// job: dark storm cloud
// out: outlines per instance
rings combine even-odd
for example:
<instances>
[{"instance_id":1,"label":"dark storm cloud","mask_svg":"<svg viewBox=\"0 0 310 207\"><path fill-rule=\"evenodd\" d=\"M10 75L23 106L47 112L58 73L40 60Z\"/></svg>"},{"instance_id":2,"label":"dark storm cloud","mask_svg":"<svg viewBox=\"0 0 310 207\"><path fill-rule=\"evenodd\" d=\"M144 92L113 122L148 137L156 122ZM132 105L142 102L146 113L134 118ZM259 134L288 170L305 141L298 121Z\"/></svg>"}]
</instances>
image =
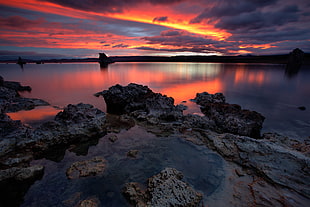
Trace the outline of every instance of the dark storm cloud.
<instances>
[{"instance_id":1,"label":"dark storm cloud","mask_svg":"<svg viewBox=\"0 0 310 207\"><path fill-rule=\"evenodd\" d=\"M226 29L231 30L235 30L240 28L249 29L256 29L268 27L280 26L291 22L295 22L298 21L299 17L298 13L299 9L296 5L289 5L285 7L278 11L270 12L263 12L259 11L244 13L241 14L233 17L232 16L228 16L222 17L220 21L216 24L214 25L218 28Z\"/></svg>"},{"instance_id":2,"label":"dark storm cloud","mask_svg":"<svg viewBox=\"0 0 310 207\"><path fill-rule=\"evenodd\" d=\"M16 51L0 50L0 60L15 60L19 57L22 57L28 59L36 59L53 58L63 58L67 57L66 55L46 53L39 53L31 51Z\"/></svg>"},{"instance_id":3,"label":"dark storm cloud","mask_svg":"<svg viewBox=\"0 0 310 207\"><path fill-rule=\"evenodd\" d=\"M166 32L162 32L160 36L146 37L145 37L141 39L146 40L148 44L159 44L164 45L179 46L194 47L204 45L212 44L216 43L216 41L198 36L192 36L186 33L182 34L181 33L177 31L172 31L170 30ZM173 34L175 35L170 35Z\"/></svg>"},{"instance_id":4,"label":"dark storm cloud","mask_svg":"<svg viewBox=\"0 0 310 207\"><path fill-rule=\"evenodd\" d=\"M274 4L274 3L278 1L279 0L233 0L235 1L227 0L220 0L216 1L209 1L209 3L214 6L209 7L203 11L203 12L193 19L192 18L191 23L200 23L202 20L212 18L220 18L226 16L236 16L246 12L251 12L263 7Z\"/></svg>"},{"instance_id":5,"label":"dark storm cloud","mask_svg":"<svg viewBox=\"0 0 310 207\"><path fill-rule=\"evenodd\" d=\"M126 48L130 45L121 44L117 44L117 45L112 46L112 48Z\"/></svg>"},{"instance_id":6,"label":"dark storm cloud","mask_svg":"<svg viewBox=\"0 0 310 207\"><path fill-rule=\"evenodd\" d=\"M112 13L118 13L123 12L124 7L130 7L141 4L142 3L150 3L154 5L167 5L172 4L179 3L186 0L85 0L81 1L75 0L40 0L43 1L50 2L58 4L64 6L76 9L88 11L95 11L105 13L107 12Z\"/></svg>"},{"instance_id":7,"label":"dark storm cloud","mask_svg":"<svg viewBox=\"0 0 310 207\"><path fill-rule=\"evenodd\" d=\"M20 16L10 16L12 17L2 18L0 16L0 28L5 29L3 28L10 29L25 29L33 27L41 24L45 22L47 22L42 18L40 18L36 20L30 20Z\"/></svg>"},{"instance_id":8,"label":"dark storm cloud","mask_svg":"<svg viewBox=\"0 0 310 207\"><path fill-rule=\"evenodd\" d=\"M160 17L155 17L153 20L153 22L167 22L168 21L168 17L167 16L164 16Z\"/></svg>"}]
</instances>

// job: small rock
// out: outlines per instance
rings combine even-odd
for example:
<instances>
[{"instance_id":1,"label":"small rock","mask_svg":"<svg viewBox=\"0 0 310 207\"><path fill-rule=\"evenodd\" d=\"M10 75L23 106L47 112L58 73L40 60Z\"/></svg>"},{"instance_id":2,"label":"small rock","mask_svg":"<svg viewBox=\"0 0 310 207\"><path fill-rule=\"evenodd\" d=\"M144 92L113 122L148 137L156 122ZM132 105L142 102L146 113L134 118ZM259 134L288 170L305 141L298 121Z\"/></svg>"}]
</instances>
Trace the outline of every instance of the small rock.
<instances>
[{"instance_id":1,"label":"small rock","mask_svg":"<svg viewBox=\"0 0 310 207\"><path fill-rule=\"evenodd\" d=\"M100 204L100 202L98 198L90 198L85 200L84 200L80 202L77 206L78 207L98 207Z\"/></svg>"},{"instance_id":2,"label":"small rock","mask_svg":"<svg viewBox=\"0 0 310 207\"><path fill-rule=\"evenodd\" d=\"M131 150L127 152L127 156L133 158L137 158L137 156L139 151L137 150Z\"/></svg>"},{"instance_id":3,"label":"small rock","mask_svg":"<svg viewBox=\"0 0 310 207\"><path fill-rule=\"evenodd\" d=\"M297 108L302 111L306 110L306 107L305 106L301 106Z\"/></svg>"},{"instance_id":4,"label":"small rock","mask_svg":"<svg viewBox=\"0 0 310 207\"><path fill-rule=\"evenodd\" d=\"M103 158L99 157L94 157L93 159L84 161L79 161L74 163L67 169L66 174L69 180L70 179L76 179L82 177L95 176L99 174L103 173L106 167L106 162Z\"/></svg>"},{"instance_id":5,"label":"small rock","mask_svg":"<svg viewBox=\"0 0 310 207\"><path fill-rule=\"evenodd\" d=\"M116 135L112 134L113 135L109 135L108 138L112 143L116 142L118 139L118 137Z\"/></svg>"}]
</instances>

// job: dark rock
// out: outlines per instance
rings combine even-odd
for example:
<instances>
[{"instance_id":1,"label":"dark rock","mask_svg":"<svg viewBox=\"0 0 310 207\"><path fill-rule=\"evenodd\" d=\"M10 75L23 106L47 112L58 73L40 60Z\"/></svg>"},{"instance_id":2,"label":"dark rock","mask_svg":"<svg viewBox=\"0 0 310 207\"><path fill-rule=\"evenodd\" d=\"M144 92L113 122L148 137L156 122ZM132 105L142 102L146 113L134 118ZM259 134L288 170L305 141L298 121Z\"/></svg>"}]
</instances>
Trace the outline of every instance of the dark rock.
<instances>
[{"instance_id":1,"label":"dark rock","mask_svg":"<svg viewBox=\"0 0 310 207\"><path fill-rule=\"evenodd\" d=\"M137 150L131 150L127 152L127 156L133 158L137 158L137 156L139 151Z\"/></svg>"},{"instance_id":2,"label":"dark rock","mask_svg":"<svg viewBox=\"0 0 310 207\"><path fill-rule=\"evenodd\" d=\"M82 177L95 176L103 173L106 167L106 160L100 157L95 157L90 160L83 161L79 161L74 163L67 169L66 174L69 180L70 179L76 179Z\"/></svg>"},{"instance_id":3,"label":"dark rock","mask_svg":"<svg viewBox=\"0 0 310 207\"><path fill-rule=\"evenodd\" d=\"M99 53L99 59L100 67L104 68L108 66L108 64L114 63L114 62L111 58L107 57L108 56L104 53Z\"/></svg>"},{"instance_id":4,"label":"dark rock","mask_svg":"<svg viewBox=\"0 0 310 207\"><path fill-rule=\"evenodd\" d=\"M221 93L210 94L206 92L201 92L203 93L197 93L195 98L194 100L197 104L202 106L211 103L226 103L224 95Z\"/></svg>"},{"instance_id":5,"label":"dark rock","mask_svg":"<svg viewBox=\"0 0 310 207\"><path fill-rule=\"evenodd\" d=\"M49 105L49 103L45 101L40 99L29 98L25 98L19 97L21 98L16 98L12 100L12 101L7 107L6 112L16 112L22 110L31 110L38 106L45 106Z\"/></svg>"},{"instance_id":6,"label":"dark rock","mask_svg":"<svg viewBox=\"0 0 310 207\"><path fill-rule=\"evenodd\" d=\"M44 166L30 166L32 167L20 168L15 167L4 170L0 170L0 206L7 206L18 207L22 201L22 199L25 194L31 185L37 180L42 178L44 170Z\"/></svg>"},{"instance_id":7,"label":"dark rock","mask_svg":"<svg viewBox=\"0 0 310 207\"><path fill-rule=\"evenodd\" d=\"M135 117L140 117L140 119L145 119L152 116L156 118L164 120L171 121L179 119L182 115L182 108L174 106L174 99L166 96L159 93L155 93L146 86L145 86L132 83L127 86L116 85L111 87L107 90L94 94L97 96L103 96L107 106L107 112L114 114L128 114L134 112Z\"/></svg>"},{"instance_id":8,"label":"dark rock","mask_svg":"<svg viewBox=\"0 0 310 207\"><path fill-rule=\"evenodd\" d=\"M68 146L73 143L82 142L102 136L106 133L105 123L106 119L105 117L105 113L94 107L92 105L80 103L81 104L73 105L69 104L63 111L58 113L55 117L55 120L44 123L35 130L32 135L32 139L19 144L31 145L34 150L39 154L49 149L50 147L55 146L63 145Z\"/></svg>"},{"instance_id":9,"label":"dark rock","mask_svg":"<svg viewBox=\"0 0 310 207\"><path fill-rule=\"evenodd\" d=\"M258 112L246 110L242 110L240 106L236 104L231 104L225 103L225 97L219 93L214 95L210 94L204 92L200 94L198 93L195 99L200 106L201 104L201 111L210 119L214 121L216 126L215 130L218 132L227 132L240 135L248 136L256 138L260 138L260 130L261 132L263 122L265 118L260 114Z\"/></svg>"},{"instance_id":10,"label":"dark rock","mask_svg":"<svg viewBox=\"0 0 310 207\"><path fill-rule=\"evenodd\" d=\"M57 159L59 158L58 154L64 154L64 152L72 143L84 143L90 140L93 140L100 137L106 133L105 122L105 113L93 107L92 105L80 103L76 105L69 105L61 112L56 115L55 120L43 123L38 128L34 129L27 127L20 122L12 120L5 114L0 114L1 118L0 125L0 131L2 138L0 141L0 150L1 148L0 158L11 153L30 153L37 157L53 155Z\"/></svg>"},{"instance_id":11,"label":"dark rock","mask_svg":"<svg viewBox=\"0 0 310 207\"><path fill-rule=\"evenodd\" d=\"M285 71L288 76L293 76L291 75L297 74L302 64L304 57L304 52L298 48L296 48L289 54L288 61L286 67L286 71Z\"/></svg>"},{"instance_id":12,"label":"dark rock","mask_svg":"<svg viewBox=\"0 0 310 207\"><path fill-rule=\"evenodd\" d=\"M118 140L118 137L114 134L110 135L109 134L108 138L110 141L114 143L115 142Z\"/></svg>"},{"instance_id":13,"label":"dark rock","mask_svg":"<svg viewBox=\"0 0 310 207\"><path fill-rule=\"evenodd\" d=\"M85 200L80 201L77 206L78 207L98 207L100 206L100 202L98 198L94 197L93 198L89 198Z\"/></svg>"},{"instance_id":14,"label":"dark rock","mask_svg":"<svg viewBox=\"0 0 310 207\"><path fill-rule=\"evenodd\" d=\"M36 107L37 106L44 106L49 105L47 102L39 99L29 98L24 98L20 96L19 91L31 91L31 88L28 86L22 86L20 83L11 81L2 81L2 83L0 86L0 105L1 113L14 112L22 110L30 110Z\"/></svg>"},{"instance_id":15,"label":"dark rock","mask_svg":"<svg viewBox=\"0 0 310 207\"><path fill-rule=\"evenodd\" d=\"M306 109L306 107L305 106L301 106L297 108L300 110L303 111L307 110Z\"/></svg>"},{"instance_id":16,"label":"dark rock","mask_svg":"<svg viewBox=\"0 0 310 207\"><path fill-rule=\"evenodd\" d=\"M0 86L3 86L4 82L4 80L2 76L0 76Z\"/></svg>"},{"instance_id":17,"label":"dark rock","mask_svg":"<svg viewBox=\"0 0 310 207\"><path fill-rule=\"evenodd\" d=\"M4 82L3 86L10 89L17 91L28 91L30 92L32 90L30 86L22 86L19 82L9 81L4 81Z\"/></svg>"},{"instance_id":18,"label":"dark rock","mask_svg":"<svg viewBox=\"0 0 310 207\"><path fill-rule=\"evenodd\" d=\"M264 177L268 181L292 189L306 197L310 198L310 189L307 187L310 182L310 160L309 156L297 151L289 144L283 141L279 144L279 142L275 142L274 138L280 135L276 135L273 139L271 135L265 135L264 138L268 136L270 139L255 139L248 137L229 134L219 134L210 131L206 131L202 138L209 147L214 149L227 159L247 168L251 169L260 176Z\"/></svg>"},{"instance_id":19,"label":"dark rock","mask_svg":"<svg viewBox=\"0 0 310 207\"><path fill-rule=\"evenodd\" d=\"M166 168L158 174L148 179L148 185L146 191L142 191L138 183L127 183L124 188L123 191L124 196L126 197L128 201L136 206L155 206L168 207L172 206L187 207L202 207L203 205L202 201L203 195L197 192L191 187L186 183L182 181L183 176L182 173L173 168Z\"/></svg>"}]
</instances>

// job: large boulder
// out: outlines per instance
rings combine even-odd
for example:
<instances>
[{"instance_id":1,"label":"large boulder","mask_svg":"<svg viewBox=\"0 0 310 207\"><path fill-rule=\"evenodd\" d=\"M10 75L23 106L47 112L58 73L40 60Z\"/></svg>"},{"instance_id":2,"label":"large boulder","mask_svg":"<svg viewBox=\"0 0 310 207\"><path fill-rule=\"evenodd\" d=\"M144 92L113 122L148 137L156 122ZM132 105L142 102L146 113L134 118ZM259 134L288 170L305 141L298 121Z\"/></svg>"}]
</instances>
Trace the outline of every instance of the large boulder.
<instances>
[{"instance_id":1,"label":"large boulder","mask_svg":"<svg viewBox=\"0 0 310 207\"><path fill-rule=\"evenodd\" d=\"M209 94L206 92L201 93L197 93L195 100L201 107L201 111L210 119L214 121L216 126L215 130L220 133L229 132L229 133L252 137L256 138L260 138L260 130L261 132L263 122L265 118L260 113L253 111L241 109L241 106L234 104L230 104L225 102L225 97L220 93L214 94Z\"/></svg>"},{"instance_id":2,"label":"large boulder","mask_svg":"<svg viewBox=\"0 0 310 207\"><path fill-rule=\"evenodd\" d=\"M202 194L197 192L188 184L182 181L183 174L177 170L173 168L166 168L158 174L148 179L148 185L146 191L142 191L138 183L127 183L124 188L123 191L124 196L128 199L128 201L136 206L159 207L168 207L172 206L187 207L203 207L202 197L203 198Z\"/></svg>"},{"instance_id":3,"label":"large boulder","mask_svg":"<svg viewBox=\"0 0 310 207\"><path fill-rule=\"evenodd\" d=\"M139 118L155 117L160 119L167 120L176 120L182 116L182 108L174 105L174 100L172 97L168 97L159 93L155 93L146 86L131 83L126 86L122 86L118 84L109 88L109 90L105 90L101 92L95 94L95 96L103 96L107 106L107 112L113 114L127 114L131 113L135 116Z\"/></svg>"}]
</instances>

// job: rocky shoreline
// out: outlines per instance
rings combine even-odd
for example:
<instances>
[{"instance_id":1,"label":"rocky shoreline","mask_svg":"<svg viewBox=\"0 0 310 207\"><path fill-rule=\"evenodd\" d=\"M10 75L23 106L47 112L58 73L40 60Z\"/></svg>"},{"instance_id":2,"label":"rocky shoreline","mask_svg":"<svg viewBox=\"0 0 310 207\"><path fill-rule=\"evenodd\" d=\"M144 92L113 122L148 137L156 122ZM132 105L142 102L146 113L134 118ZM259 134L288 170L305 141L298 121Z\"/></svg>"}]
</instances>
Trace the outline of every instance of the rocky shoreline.
<instances>
[{"instance_id":1,"label":"rocky shoreline","mask_svg":"<svg viewBox=\"0 0 310 207\"><path fill-rule=\"evenodd\" d=\"M44 123L35 128L11 119L5 114L8 112L28 109L47 102L37 99L28 99L20 97L18 91L29 89L22 86L18 83L6 82L1 76L0 83L1 130L0 151L0 191L1 195L0 204L18 207L29 187L37 180L41 179L44 173L44 166L30 164L32 160L44 158L56 161L62 160L66 150L77 151L81 154L87 154L90 143L95 144L97 140L104 136L117 145L117 136L121 128L128 129L135 125L139 125L148 131L161 137L166 136L173 136L188 140L198 145L204 145L213 150L225 159L233 172L228 173L225 194L230 195L225 201L221 201L223 205L236 206L302 206L310 202L310 190L308 186L310 182L310 145L309 140L304 142L290 139L277 134L271 133L259 134L265 117L257 112L243 109L238 105L226 103L224 95L218 94L198 93L194 100L199 105L205 116L191 115L183 115L184 105L174 105L174 99L152 91L148 87L132 83L127 86L115 85L104 91L96 93L97 97L102 96L107 104L108 115L88 104L69 105L52 120ZM137 183L124 183L124 195L133 206L216 206L216 202L204 203L205 195L195 191L188 183L181 181L182 173L172 168L167 168L160 172L154 172L154 177L149 179L149 183L144 192ZM81 162L73 163L67 171L68 179L91 176L105 176L101 174L110 166L104 158L97 157ZM84 203L90 203L94 206L100 206L99 198L93 198L79 201L79 207ZM136 159L139 153L136 149L126 155L132 159ZM108 114L116 114L112 120ZM11 186L8 191L7 186Z\"/></svg>"}]
</instances>

